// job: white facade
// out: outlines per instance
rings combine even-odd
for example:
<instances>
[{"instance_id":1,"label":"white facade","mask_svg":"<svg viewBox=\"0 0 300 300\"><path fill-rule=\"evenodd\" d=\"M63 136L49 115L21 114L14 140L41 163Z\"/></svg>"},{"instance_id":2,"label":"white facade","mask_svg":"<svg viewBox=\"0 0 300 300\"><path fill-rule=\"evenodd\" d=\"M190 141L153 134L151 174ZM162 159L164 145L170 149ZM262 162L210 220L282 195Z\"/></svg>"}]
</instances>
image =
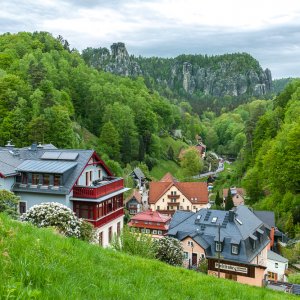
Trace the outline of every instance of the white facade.
<instances>
[{"instance_id":1,"label":"white facade","mask_svg":"<svg viewBox=\"0 0 300 300\"><path fill-rule=\"evenodd\" d=\"M0 190L5 189L10 191L14 183L15 179L15 177L11 177L1 178L0 176Z\"/></svg>"},{"instance_id":2,"label":"white facade","mask_svg":"<svg viewBox=\"0 0 300 300\"><path fill-rule=\"evenodd\" d=\"M85 186L91 186L94 180L103 179L103 177L107 176L105 169L98 165L92 165L93 161L92 162L92 158L89 163L91 163L91 165L86 166L84 170L80 176L77 182L78 185Z\"/></svg>"},{"instance_id":3,"label":"white facade","mask_svg":"<svg viewBox=\"0 0 300 300\"><path fill-rule=\"evenodd\" d=\"M119 227L119 233L122 231L124 224L123 216L121 216L100 227L96 229L96 235L98 239L98 241L97 241L100 246L107 247L110 245L111 241L109 241L110 229L111 231L111 238L112 238L116 235L118 235L118 225ZM118 224L119 222L119 226Z\"/></svg>"},{"instance_id":4,"label":"white facade","mask_svg":"<svg viewBox=\"0 0 300 300\"><path fill-rule=\"evenodd\" d=\"M287 269L288 269L288 260L281 256L275 253L274 258L273 255L272 255L271 259L269 253L273 251L270 251L268 254L267 266L268 278L271 280L283 281L286 282L287 280L287 278L285 274Z\"/></svg>"}]
</instances>

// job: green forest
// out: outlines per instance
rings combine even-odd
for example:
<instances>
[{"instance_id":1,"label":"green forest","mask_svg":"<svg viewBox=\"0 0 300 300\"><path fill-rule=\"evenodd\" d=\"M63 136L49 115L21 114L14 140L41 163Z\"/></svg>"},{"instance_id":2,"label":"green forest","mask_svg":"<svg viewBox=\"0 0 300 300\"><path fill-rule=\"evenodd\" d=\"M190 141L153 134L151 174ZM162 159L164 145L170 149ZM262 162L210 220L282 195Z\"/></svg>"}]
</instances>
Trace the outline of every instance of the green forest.
<instances>
[{"instance_id":1,"label":"green forest","mask_svg":"<svg viewBox=\"0 0 300 300\"><path fill-rule=\"evenodd\" d=\"M27 146L33 142L51 143L60 148L93 148L101 155L115 174L125 176L138 164L151 177L158 180L166 171L171 170L183 179L205 169L205 165L199 166L197 170L191 169L189 161L179 163L178 156L181 149L196 144L195 135L201 136L208 150L236 160L234 164L234 175L228 179L227 186L240 184L246 189L248 197L247 203L255 208L275 211L278 226L292 237L299 232L300 214L300 80L282 80L276 82L276 96L258 99L248 95L245 99L228 96L205 98L196 94L186 97L178 91L176 95L168 90L154 84L149 88L149 77L129 77L115 75L90 65L76 49L70 49L69 43L60 36L56 38L46 32L29 33L23 32L16 34L5 34L0 36L0 145L4 146L9 139L17 147ZM239 67L260 68L258 63L246 54L241 54ZM182 137L174 137L174 130L181 131ZM158 60L153 72L159 67L165 66ZM233 58L229 55L223 55L228 62ZM204 63L209 59L204 56L199 56ZM147 60L140 60L140 63L147 64ZM171 59L165 61L169 64L173 63ZM183 62L187 57L181 56ZM154 65L152 61L148 68Z\"/></svg>"}]
</instances>

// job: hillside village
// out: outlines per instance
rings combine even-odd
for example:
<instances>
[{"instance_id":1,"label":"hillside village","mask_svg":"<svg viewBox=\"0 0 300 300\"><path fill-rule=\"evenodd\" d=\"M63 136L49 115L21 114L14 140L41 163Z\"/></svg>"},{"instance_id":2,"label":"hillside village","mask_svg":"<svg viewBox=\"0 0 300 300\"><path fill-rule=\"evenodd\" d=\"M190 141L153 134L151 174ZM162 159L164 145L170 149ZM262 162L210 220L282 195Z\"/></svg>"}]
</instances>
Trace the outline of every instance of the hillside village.
<instances>
[{"instance_id":1,"label":"hillside village","mask_svg":"<svg viewBox=\"0 0 300 300\"><path fill-rule=\"evenodd\" d=\"M130 175L134 180L136 188L132 189L125 187L123 178L116 177L97 153L92 150L80 150L58 149L53 144L33 144L29 147L17 148L9 141L0 151L0 189L12 191L19 197L18 210L21 215L46 202L58 203L71 209L77 217L87 220L95 229L96 244L102 247L110 248L114 238L121 236L124 226L134 229L133 235L138 234L148 235L157 240L170 237L180 241L183 253L182 267L196 271L205 263L207 268L205 272L209 275L259 287L267 286L272 289L299 294L299 285L288 283L288 260L280 254L280 250L288 240L286 236L276 228L274 212L270 211L256 211L245 205L245 190L238 188L224 189L220 208L216 209L215 204L211 200L212 180L193 182L180 182L170 173L166 173L160 181L149 181L140 168L135 168ZM130 215L128 225L124 223L125 212ZM226 209L229 194L231 198L232 206ZM130 192L126 199L123 194ZM220 159L220 166L225 162Z\"/></svg>"}]
</instances>

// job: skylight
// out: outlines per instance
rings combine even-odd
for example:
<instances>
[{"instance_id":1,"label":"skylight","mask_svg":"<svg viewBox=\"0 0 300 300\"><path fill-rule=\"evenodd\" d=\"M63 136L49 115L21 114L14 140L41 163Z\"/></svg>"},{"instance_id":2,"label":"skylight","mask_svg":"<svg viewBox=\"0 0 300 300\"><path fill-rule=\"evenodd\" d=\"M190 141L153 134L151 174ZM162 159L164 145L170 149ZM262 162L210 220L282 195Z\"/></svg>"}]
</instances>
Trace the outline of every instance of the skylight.
<instances>
[{"instance_id":1,"label":"skylight","mask_svg":"<svg viewBox=\"0 0 300 300\"><path fill-rule=\"evenodd\" d=\"M218 218L217 217L213 217L211 223L216 223Z\"/></svg>"}]
</instances>

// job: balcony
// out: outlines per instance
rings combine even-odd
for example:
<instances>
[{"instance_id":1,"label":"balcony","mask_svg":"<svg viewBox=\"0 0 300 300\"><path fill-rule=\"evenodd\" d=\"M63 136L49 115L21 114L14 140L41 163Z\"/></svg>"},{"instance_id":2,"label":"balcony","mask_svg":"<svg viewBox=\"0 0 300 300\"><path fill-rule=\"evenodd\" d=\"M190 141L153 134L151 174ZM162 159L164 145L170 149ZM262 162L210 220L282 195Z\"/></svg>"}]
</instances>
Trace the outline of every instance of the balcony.
<instances>
[{"instance_id":1,"label":"balcony","mask_svg":"<svg viewBox=\"0 0 300 300\"><path fill-rule=\"evenodd\" d=\"M180 197L180 195L167 195L168 198L173 199L179 199Z\"/></svg>"},{"instance_id":2,"label":"balcony","mask_svg":"<svg viewBox=\"0 0 300 300\"><path fill-rule=\"evenodd\" d=\"M98 181L93 182L94 186L80 186L78 185L74 186L73 191L73 197L77 198L81 198L96 199L100 197L104 196L119 190L123 188L124 186L123 178L110 177L106 177L104 180Z\"/></svg>"},{"instance_id":3,"label":"balcony","mask_svg":"<svg viewBox=\"0 0 300 300\"><path fill-rule=\"evenodd\" d=\"M180 204L180 202L167 202L168 206L179 206Z\"/></svg>"},{"instance_id":4,"label":"balcony","mask_svg":"<svg viewBox=\"0 0 300 300\"><path fill-rule=\"evenodd\" d=\"M114 211L109 214L102 217L96 220L86 220L89 222L95 227L99 227L104 225L118 218L119 217L124 216L124 209L122 208L117 209L119 210Z\"/></svg>"}]
</instances>

